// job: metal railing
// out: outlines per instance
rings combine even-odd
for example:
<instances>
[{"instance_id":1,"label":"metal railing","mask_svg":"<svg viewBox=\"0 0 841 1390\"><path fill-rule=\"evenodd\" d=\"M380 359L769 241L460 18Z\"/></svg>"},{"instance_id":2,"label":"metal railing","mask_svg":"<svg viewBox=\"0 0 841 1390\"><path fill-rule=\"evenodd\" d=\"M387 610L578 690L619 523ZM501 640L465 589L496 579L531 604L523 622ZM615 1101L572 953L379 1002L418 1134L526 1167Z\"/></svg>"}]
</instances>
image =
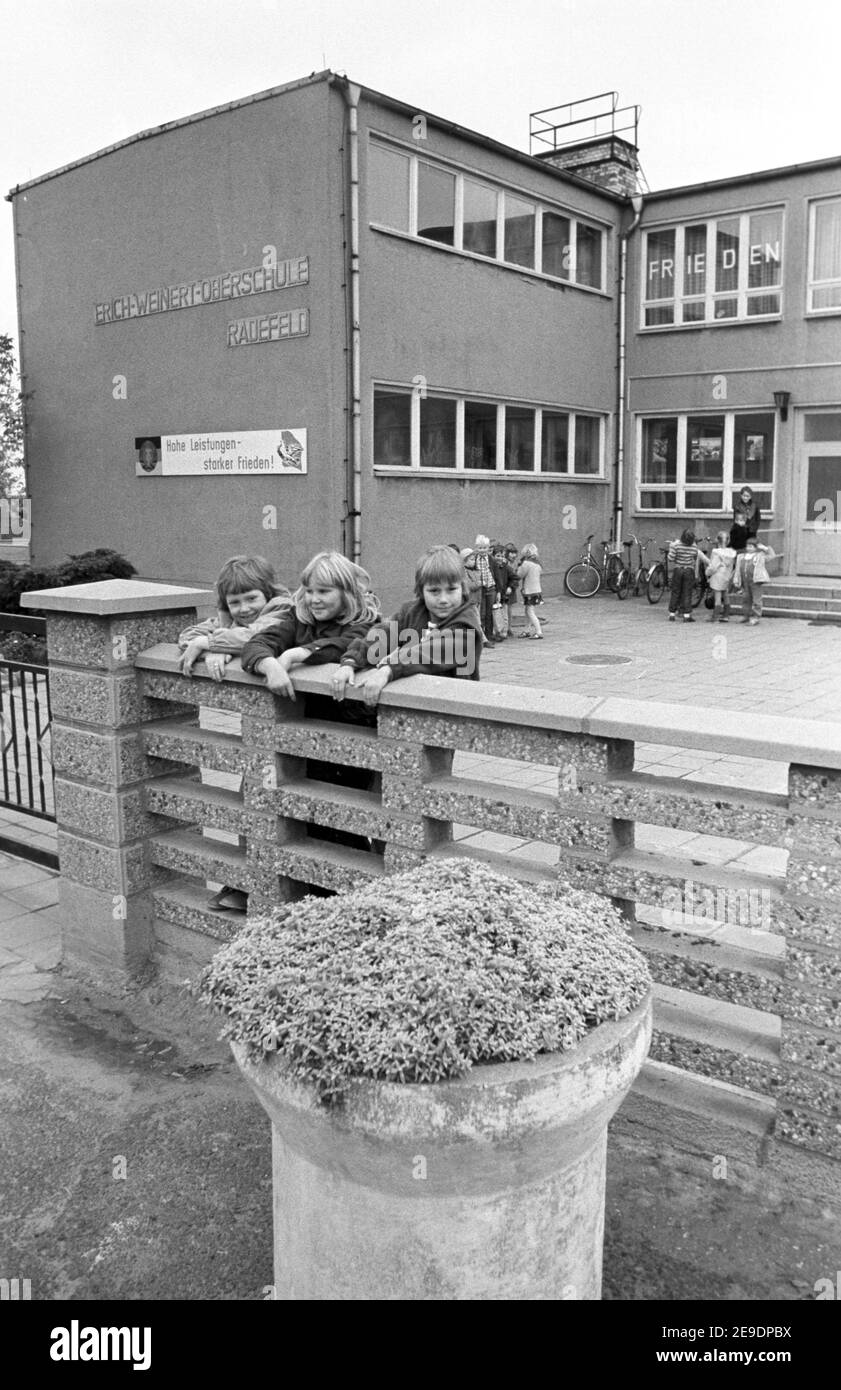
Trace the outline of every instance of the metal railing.
<instances>
[{"instance_id":1,"label":"metal railing","mask_svg":"<svg viewBox=\"0 0 841 1390\"><path fill-rule=\"evenodd\" d=\"M51 749L51 718L48 669L46 664L0 656L0 805L23 811L28 815L51 821L55 820L55 811ZM4 632L13 631L44 637L46 632L45 619L14 614L0 614L0 641Z\"/></svg>"}]
</instances>

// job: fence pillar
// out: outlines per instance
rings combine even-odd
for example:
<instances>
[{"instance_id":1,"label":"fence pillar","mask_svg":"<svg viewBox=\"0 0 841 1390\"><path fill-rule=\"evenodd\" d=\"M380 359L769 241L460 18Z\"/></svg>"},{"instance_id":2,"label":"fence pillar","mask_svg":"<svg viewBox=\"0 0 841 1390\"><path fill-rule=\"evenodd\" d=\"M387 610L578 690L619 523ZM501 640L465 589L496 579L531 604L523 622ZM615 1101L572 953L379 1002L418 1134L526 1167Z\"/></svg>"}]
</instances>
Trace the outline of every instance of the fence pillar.
<instances>
[{"instance_id":1,"label":"fence pillar","mask_svg":"<svg viewBox=\"0 0 841 1390\"><path fill-rule=\"evenodd\" d=\"M153 915L150 889L168 873L152 864L146 852L146 841L169 822L144 810L143 783L176 765L144 755L139 728L144 721L184 713L183 707L144 698L133 663L139 652L159 642L176 641L179 632L195 619L196 605L205 606L213 597L205 590L131 580L112 580L25 593L20 604L46 612L52 713L52 740L60 881L63 957L69 965L95 972L98 981L119 984L144 973L153 950Z\"/></svg>"}]
</instances>

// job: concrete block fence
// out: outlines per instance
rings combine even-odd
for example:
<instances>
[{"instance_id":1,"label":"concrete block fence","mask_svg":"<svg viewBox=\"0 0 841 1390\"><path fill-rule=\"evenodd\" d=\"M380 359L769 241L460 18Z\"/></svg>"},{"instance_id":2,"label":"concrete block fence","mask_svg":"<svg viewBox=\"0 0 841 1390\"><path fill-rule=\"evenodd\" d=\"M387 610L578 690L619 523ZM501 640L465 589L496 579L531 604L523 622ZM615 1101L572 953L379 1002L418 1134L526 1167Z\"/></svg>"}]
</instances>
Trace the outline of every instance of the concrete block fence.
<instances>
[{"instance_id":1,"label":"concrete block fence","mask_svg":"<svg viewBox=\"0 0 841 1390\"><path fill-rule=\"evenodd\" d=\"M222 682L180 676L174 639L207 592L127 580L28 594L23 601L47 611L65 959L109 979L128 979L156 969L183 979L238 930L243 919L207 910L208 880L247 890L252 913L313 889L339 890L434 857L466 853L525 880L588 889L617 901L657 983L652 1053L633 1096L641 1122L653 1104L693 1118L701 1136L740 1129L759 1149L771 1139L832 1165L841 1160L841 724L758 716L749 721L724 711L417 677L385 690L374 729L307 717L306 696L329 693L329 676L317 669L296 676L297 701L278 700L234 661ZM635 772L636 742L775 760L788 766L788 793L776 795ZM674 850L651 850L650 827L688 829L784 851L785 874L754 872L742 865L695 862ZM532 791L454 774L454 758L481 753L557 769L557 791ZM371 790L332 785L307 775L308 759L369 769ZM502 854L454 837L454 825L532 841L534 853ZM321 827L353 831L368 844L360 849L317 837Z\"/></svg>"}]
</instances>

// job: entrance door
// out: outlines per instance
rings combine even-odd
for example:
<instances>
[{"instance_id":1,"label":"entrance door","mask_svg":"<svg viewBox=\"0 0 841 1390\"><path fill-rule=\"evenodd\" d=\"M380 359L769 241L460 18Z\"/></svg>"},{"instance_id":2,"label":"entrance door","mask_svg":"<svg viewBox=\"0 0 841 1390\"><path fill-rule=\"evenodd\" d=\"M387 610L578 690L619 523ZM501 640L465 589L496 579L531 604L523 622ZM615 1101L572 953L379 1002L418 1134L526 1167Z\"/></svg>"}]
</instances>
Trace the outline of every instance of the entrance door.
<instances>
[{"instance_id":1,"label":"entrance door","mask_svg":"<svg viewBox=\"0 0 841 1390\"><path fill-rule=\"evenodd\" d=\"M804 419L804 435L800 463L801 486L797 523L797 572L806 575L841 577L841 414L805 414Z\"/></svg>"}]
</instances>

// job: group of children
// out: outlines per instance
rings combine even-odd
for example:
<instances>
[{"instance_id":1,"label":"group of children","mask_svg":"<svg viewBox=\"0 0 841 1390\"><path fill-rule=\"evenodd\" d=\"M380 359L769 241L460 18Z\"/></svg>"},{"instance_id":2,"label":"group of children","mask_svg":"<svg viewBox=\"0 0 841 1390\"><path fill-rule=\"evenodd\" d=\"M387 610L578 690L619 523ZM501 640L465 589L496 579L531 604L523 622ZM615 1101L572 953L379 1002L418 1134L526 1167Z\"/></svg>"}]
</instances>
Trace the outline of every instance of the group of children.
<instances>
[{"instance_id":1,"label":"group of children","mask_svg":"<svg viewBox=\"0 0 841 1390\"><path fill-rule=\"evenodd\" d=\"M497 639L493 629L494 595L510 603L515 586L508 568L495 570L490 606L490 637L483 625L475 592L462 556L454 545L437 545L425 553L417 563L413 596L385 620L366 571L338 552L320 552L308 564L294 593L279 583L271 565L260 556L234 556L225 563L216 582L217 616L187 628L179 637L182 672L189 677L200 658L212 679L223 680L227 663L239 656L243 670L262 676L275 696L296 699L291 673L300 666L337 663L331 682L334 718L355 722L370 722L382 691L390 681L420 673L478 681L483 642ZM520 555L516 578L524 585L527 615L533 608L540 570L536 547L530 545ZM216 909L246 910L247 895L226 885L210 901ZM363 706L345 704L347 689L359 682ZM489 542L475 551L492 554Z\"/></svg>"},{"instance_id":2,"label":"group of children","mask_svg":"<svg viewBox=\"0 0 841 1390\"><path fill-rule=\"evenodd\" d=\"M543 602L541 590L541 565L536 545L530 542L519 551L513 542L503 542L478 535L472 548L461 549L460 554L466 568L472 593L479 608L482 630L488 644L502 642L513 636L513 614L518 592L522 592L527 629L519 635L523 638L541 640L543 633L536 609ZM459 548L452 542L452 549Z\"/></svg>"},{"instance_id":3,"label":"group of children","mask_svg":"<svg viewBox=\"0 0 841 1390\"><path fill-rule=\"evenodd\" d=\"M755 626L761 620L764 583L769 579L764 557L774 553L757 539L760 516L750 488L743 488L730 531L720 531L716 537L716 545L708 558L698 547L692 529L684 530L679 539L670 543L668 557L672 567L669 612L669 621L676 622L678 613L682 613L684 622L692 622L691 595L700 568L704 568L713 599L709 622L729 622L731 594L742 593L742 623Z\"/></svg>"}]
</instances>

